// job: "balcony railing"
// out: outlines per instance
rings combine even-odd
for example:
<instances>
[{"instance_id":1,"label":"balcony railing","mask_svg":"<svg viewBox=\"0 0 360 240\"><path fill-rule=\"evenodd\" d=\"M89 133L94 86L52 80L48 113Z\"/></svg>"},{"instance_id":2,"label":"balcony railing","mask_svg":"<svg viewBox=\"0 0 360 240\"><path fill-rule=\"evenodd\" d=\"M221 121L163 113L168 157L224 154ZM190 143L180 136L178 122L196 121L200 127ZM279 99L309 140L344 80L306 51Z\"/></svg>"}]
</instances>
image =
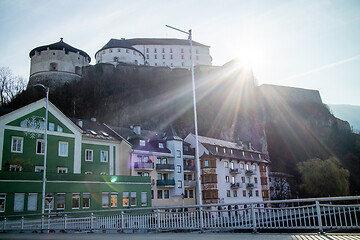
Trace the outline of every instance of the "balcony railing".
<instances>
[{"instance_id":1,"label":"balcony railing","mask_svg":"<svg viewBox=\"0 0 360 240\"><path fill-rule=\"evenodd\" d=\"M241 170L237 168L232 168L234 169L230 168L229 172L232 174L240 174L241 172Z\"/></svg>"},{"instance_id":2,"label":"balcony railing","mask_svg":"<svg viewBox=\"0 0 360 240\"><path fill-rule=\"evenodd\" d=\"M192 180L184 180L184 186L187 187L196 187L196 181Z\"/></svg>"},{"instance_id":3,"label":"balcony railing","mask_svg":"<svg viewBox=\"0 0 360 240\"><path fill-rule=\"evenodd\" d=\"M167 186L171 186L171 187L175 186L175 180L157 180L157 186L164 186L162 187Z\"/></svg>"},{"instance_id":4,"label":"balcony railing","mask_svg":"<svg viewBox=\"0 0 360 240\"><path fill-rule=\"evenodd\" d=\"M156 170L165 171L174 171L174 164L156 164Z\"/></svg>"},{"instance_id":5,"label":"balcony railing","mask_svg":"<svg viewBox=\"0 0 360 240\"><path fill-rule=\"evenodd\" d=\"M246 188L250 188L250 189L258 187L257 186L257 185L253 183L247 183L246 186Z\"/></svg>"},{"instance_id":6,"label":"balcony railing","mask_svg":"<svg viewBox=\"0 0 360 240\"><path fill-rule=\"evenodd\" d=\"M184 171L195 171L195 166L191 165L193 166L189 165L184 165Z\"/></svg>"},{"instance_id":7,"label":"balcony railing","mask_svg":"<svg viewBox=\"0 0 360 240\"><path fill-rule=\"evenodd\" d=\"M240 183L231 183L230 188L231 188L235 189L240 188Z\"/></svg>"},{"instance_id":8,"label":"balcony railing","mask_svg":"<svg viewBox=\"0 0 360 240\"><path fill-rule=\"evenodd\" d=\"M245 174L248 175L254 175L255 174L253 170L246 170Z\"/></svg>"},{"instance_id":9,"label":"balcony railing","mask_svg":"<svg viewBox=\"0 0 360 240\"><path fill-rule=\"evenodd\" d=\"M152 163L144 162L134 162L134 169L149 169L153 170L154 168L154 164L151 162Z\"/></svg>"}]
</instances>

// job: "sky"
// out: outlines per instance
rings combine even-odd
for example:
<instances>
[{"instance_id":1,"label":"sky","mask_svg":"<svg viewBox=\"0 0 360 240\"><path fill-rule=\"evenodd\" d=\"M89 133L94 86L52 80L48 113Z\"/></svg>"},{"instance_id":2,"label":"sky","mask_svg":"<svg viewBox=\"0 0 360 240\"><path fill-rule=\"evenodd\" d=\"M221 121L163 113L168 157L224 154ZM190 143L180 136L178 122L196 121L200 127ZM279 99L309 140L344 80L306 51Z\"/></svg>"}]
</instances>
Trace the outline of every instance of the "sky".
<instances>
[{"instance_id":1,"label":"sky","mask_svg":"<svg viewBox=\"0 0 360 240\"><path fill-rule=\"evenodd\" d=\"M88 53L92 58L91 64L95 63L94 54L112 38L187 38L184 34L165 27L166 24L185 30L193 29L193 40L211 46L210 53L213 59L213 65L222 65L231 60L237 58L251 62L258 84L273 84L319 90L324 103L360 105L360 0L261 0L184 0L180 1L166 0L137 0L133 1L117 0L35 0L0 0L0 67L9 67L14 74L28 79L30 67L29 53L33 48L57 42L62 36L65 42Z\"/></svg>"}]
</instances>

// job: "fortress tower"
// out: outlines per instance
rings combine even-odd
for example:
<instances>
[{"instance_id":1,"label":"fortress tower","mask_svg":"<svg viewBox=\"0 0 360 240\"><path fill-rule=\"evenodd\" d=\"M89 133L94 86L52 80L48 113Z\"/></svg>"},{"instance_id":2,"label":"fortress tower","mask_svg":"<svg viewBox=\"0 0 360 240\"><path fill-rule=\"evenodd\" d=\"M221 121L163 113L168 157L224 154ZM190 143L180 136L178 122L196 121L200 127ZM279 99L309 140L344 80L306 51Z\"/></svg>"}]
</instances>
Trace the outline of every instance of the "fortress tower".
<instances>
[{"instance_id":1,"label":"fortress tower","mask_svg":"<svg viewBox=\"0 0 360 240\"><path fill-rule=\"evenodd\" d=\"M33 49L29 54L31 60L29 86L31 86L37 83L42 83L48 86L59 86L69 82L76 81L80 79L82 75L82 69L84 66L88 66L91 60L90 56L85 52L69 45L63 41L62 37L60 41L52 44L38 47Z\"/></svg>"}]
</instances>

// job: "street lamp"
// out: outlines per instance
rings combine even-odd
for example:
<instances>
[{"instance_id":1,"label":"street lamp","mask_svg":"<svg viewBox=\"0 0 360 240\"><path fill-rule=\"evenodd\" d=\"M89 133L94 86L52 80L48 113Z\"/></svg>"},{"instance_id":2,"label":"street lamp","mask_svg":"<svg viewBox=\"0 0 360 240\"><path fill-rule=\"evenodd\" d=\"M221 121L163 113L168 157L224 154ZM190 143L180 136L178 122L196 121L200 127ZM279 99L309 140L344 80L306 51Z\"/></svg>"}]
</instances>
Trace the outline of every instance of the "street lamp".
<instances>
[{"instance_id":1,"label":"street lamp","mask_svg":"<svg viewBox=\"0 0 360 240\"><path fill-rule=\"evenodd\" d=\"M168 25L164 25L167 27L186 34L188 35L189 42L190 46L191 56L191 65L192 83L193 97L194 115L195 135L195 142L196 140L195 146L196 170L198 178L197 184L198 192L197 190L198 198L198 205L202 205L201 183L200 168L199 154L198 133L197 117L196 102L195 82L194 71L193 52L192 35L192 31L191 29L187 32L177 28Z\"/></svg>"},{"instance_id":2,"label":"street lamp","mask_svg":"<svg viewBox=\"0 0 360 240\"><path fill-rule=\"evenodd\" d=\"M42 84L37 84L33 86L35 87L33 88L41 88L45 90L46 92L46 110L44 132L44 145L45 143L44 150L44 165L43 170L42 189L42 210L41 208L42 214L44 214L45 206L45 194L46 176L46 170L47 152L47 134L48 116L48 110L49 92L49 87L46 87Z\"/></svg>"}]
</instances>

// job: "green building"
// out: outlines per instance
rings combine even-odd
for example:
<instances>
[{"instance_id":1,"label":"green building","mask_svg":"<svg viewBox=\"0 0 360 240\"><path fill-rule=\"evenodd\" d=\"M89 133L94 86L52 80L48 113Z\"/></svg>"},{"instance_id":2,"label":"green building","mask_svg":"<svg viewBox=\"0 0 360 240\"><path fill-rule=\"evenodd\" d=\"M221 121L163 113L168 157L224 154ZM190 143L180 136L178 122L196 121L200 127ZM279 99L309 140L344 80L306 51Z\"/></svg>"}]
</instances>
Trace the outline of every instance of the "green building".
<instances>
[{"instance_id":1,"label":"green building","mask_svg":"<svg viewBox=\"0 0 360 240\"><path fill-rule=\"evenodd\" d=\"M49 103L48 108L47 140L46 193L46 211L85 211L151 206L151 185L149 177L123 176L128 174L126 167L132 149L130 144L120 136L115 133L104 124L97 123L94 118L90 121L78 120L71 120L58 110L53 104ZM41 213L42 191L42 181L45 146L44 133L46 100L42 99L38 101L0 117L0 215Z\"/></svg>"}]
</instances>

